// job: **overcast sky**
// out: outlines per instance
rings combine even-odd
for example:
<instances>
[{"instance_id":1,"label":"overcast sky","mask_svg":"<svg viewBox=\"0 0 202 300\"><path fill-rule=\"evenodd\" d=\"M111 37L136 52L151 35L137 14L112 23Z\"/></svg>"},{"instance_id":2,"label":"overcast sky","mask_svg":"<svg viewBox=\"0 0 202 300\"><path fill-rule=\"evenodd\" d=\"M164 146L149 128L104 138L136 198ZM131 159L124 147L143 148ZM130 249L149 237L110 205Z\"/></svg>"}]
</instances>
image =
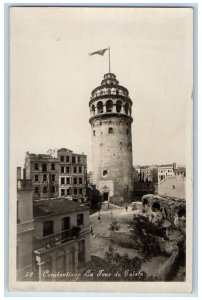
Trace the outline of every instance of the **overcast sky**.
<instances>
[{"instance_id":1,"label":"overcast sky","mask_svg":"<svg viewBox=\"0 0 202 300\"><path fill-rule=\"evenodd\" d=\"M186 163L187 121L191 99L192 87L192 9L126 9L118 8L114 9L106 8L48 8L11 8L11 54L10 125L11 138L10 143L11 154L15 165L23 165L24 157L27 150L33 153L45 153L48 149L64 147L79 153L84 152L88 157L88 171L91 170L91 131L89 121L90 114L88 104L90 99L91 91L100 84L104 74L108 72L108 57L106 52L103 57L97 55L90 57L88 53L111 46L111 70L117 77L121 85L125 86L128 90L133 103L132 115L134 120L132 125L133 155L134 165L141 164L155 164L177 162Z\"/></svg>"}]
</instances>

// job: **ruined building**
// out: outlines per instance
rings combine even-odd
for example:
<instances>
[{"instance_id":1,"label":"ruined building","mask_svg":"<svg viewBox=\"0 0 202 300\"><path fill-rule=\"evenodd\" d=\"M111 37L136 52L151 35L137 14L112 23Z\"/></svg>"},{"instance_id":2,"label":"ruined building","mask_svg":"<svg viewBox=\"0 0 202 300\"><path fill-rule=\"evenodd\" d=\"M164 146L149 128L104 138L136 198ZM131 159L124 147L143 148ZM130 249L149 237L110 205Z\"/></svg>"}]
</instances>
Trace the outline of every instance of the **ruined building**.
<instances>
[{"instance_id":1,"label":"ruined building","mask_svg":"<svg viewBox=\"0 0 202 300\"><path fill-rule=\"evenodd\" d=\"M92 95L89 103L90 111L90 119L92 138L92 153L93 175L93 183L103 196L103 200L108 200L112 202L120 203L124 201L130 201L133 194L133 172L132 168L133 164L132 151L132 142L131 125L133 120L132 116L132 102L129 96L128 90L124 87L120 85L114 74L110 73L104 75L101 85L97 87L92 91Z\"/></svg>"}]
</instances>

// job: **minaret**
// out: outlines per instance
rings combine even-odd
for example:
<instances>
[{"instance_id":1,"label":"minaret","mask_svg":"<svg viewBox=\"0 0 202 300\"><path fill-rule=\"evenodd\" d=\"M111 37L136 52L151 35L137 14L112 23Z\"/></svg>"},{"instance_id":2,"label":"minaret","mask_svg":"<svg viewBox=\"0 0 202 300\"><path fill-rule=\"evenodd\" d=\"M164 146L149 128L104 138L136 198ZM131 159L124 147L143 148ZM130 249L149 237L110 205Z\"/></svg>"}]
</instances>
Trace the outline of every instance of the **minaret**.
<instances>
[{"instance_id":1,"label":"minaret","mask_svg":"<svg viewBox=\"0 0 202 300\"><path fill-rule=\"evenodd\" d=\"M131 126L133 119L131 116L132 112L132 102L129 96L128 90L124 87L120 85L115 75L111 73L105 74L100 86L96 87L92 92L92 96L89 103L91 117L90 117L89 121L91 125L92 145L92 160L93 182L98 190L102 193L103 199L115 203L127 202L131 201L133 194L133 174L132 169L133 165L132 152L132 143Z\"/></svg>"}]
</instances>

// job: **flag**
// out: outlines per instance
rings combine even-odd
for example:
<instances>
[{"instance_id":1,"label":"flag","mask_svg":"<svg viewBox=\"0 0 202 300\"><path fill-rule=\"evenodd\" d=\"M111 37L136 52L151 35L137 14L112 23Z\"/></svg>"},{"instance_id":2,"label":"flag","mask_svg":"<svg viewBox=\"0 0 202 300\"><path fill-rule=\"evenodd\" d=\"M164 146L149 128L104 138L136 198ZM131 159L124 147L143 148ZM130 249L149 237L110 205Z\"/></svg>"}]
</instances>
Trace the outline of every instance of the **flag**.
<instances>
[{"instance_id":1,"label":"flag","mask_svg":"<svg viewBox=\"0 0 202 300\"><path fill-rule=\"evenodd\" d=\"M90 53L89 52L89 56L94 56L92 55L98 54L103 56L108 49L108 48L100 50Z\"/></svg>"}]
</instances>

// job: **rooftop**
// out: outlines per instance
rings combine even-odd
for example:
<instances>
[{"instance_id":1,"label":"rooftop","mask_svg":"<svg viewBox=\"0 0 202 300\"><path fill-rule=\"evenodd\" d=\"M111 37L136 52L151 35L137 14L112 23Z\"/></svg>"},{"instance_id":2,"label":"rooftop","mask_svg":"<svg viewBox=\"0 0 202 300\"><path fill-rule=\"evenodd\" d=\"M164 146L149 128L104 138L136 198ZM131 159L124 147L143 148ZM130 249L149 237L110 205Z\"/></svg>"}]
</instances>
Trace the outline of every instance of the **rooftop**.
<instances>
[{"instance_id":1,"label":"rooftop","mask_svg":"<svg viewBox=\"0 0 202 300\"><path fill-rule=\"evenodd\" d=\"M55 215L62 215L68 213L80 211L89 210L89 208L83 204L81 204L77 203L72 200L68 200L64 198L50 198L52 199L48 199L38 200L34 202L33 210L33 214L35 218L38 217L43 217Z\"/></svg>"}]
</instances>

